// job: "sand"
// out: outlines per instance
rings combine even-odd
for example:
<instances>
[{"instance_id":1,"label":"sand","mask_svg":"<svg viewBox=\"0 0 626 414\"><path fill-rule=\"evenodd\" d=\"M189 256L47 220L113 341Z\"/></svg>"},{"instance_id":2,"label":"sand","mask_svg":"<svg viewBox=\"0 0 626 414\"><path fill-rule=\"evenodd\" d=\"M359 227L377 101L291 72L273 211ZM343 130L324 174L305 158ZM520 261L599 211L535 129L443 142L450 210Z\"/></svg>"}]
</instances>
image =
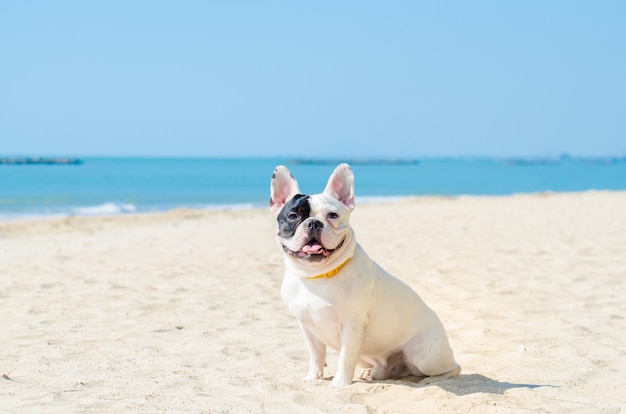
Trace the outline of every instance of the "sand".
<instances>
[{"instance_id":1,"label":"sand","mask_svg":"<svg viewBox=\"0 0 626 414\"><path fill-rule=\"evenodd\" d=\"M457 379L423 387L415 377L380 382L360 381L339 390L328 386L336 367L337 352L330 351L326 378L313 383L301 382L309 364L306 347L294 319L279 298L283 270L282 255L274 242L274 216L266 209L223 212L180 210L167 213L110 217L81 217L0 222L0 412L101 413L397 413L436 412L511 413L622 412L626 403L626 192L587 192L496 197L411 198L393 203L358 205L351 219L363 248L382 266L411 285L442 319L463 372Z\"/></svg>"}]
</instances>

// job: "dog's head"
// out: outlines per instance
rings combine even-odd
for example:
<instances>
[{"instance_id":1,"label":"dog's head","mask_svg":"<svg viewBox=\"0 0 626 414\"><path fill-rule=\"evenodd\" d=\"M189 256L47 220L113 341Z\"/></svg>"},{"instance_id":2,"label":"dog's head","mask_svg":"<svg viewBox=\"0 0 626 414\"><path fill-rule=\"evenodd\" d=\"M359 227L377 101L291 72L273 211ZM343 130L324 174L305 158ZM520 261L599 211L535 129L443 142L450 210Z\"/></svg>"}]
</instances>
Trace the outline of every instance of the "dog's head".
<instances>
[{"instance_id":1,"label":"dog's head","mask_svg":"<svg viewBox=\"0 0 626 414\"><path fill-rule=\"evenodd\" d=\"M307 195L301 194L296 180L286 167L280 165L275 169L271 183L270 208L277 218L278 226L277 240L284 253L298 268L313 271L339 264L342 260L346 260L350 249L354 249L353 233L349 223L350 214L354 207L354 176L349 164L341 164L332 173L324 190L321 194Z\"/></svg>"}]
</instances>

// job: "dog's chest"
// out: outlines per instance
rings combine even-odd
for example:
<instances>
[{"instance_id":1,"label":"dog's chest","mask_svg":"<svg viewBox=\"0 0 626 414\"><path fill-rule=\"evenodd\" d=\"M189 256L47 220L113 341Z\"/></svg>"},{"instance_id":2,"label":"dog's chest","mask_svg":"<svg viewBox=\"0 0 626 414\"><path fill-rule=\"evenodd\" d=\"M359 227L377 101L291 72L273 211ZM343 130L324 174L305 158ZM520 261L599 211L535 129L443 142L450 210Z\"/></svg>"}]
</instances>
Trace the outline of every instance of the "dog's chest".
<instances>
[{"instance_id":1,"label":"dog's chest","mask_svg":"<svg viewBox=\"0 0 626 414\"><path fill-rule=\"evenodd\" d=\"M337 349L339 348L342 323L337 307L329 303L321 301L314 301L310 303L301 304L297 303L292 303L289 308L301 325L307 329L323 342L327 345Z\"/></svg>"},{"instance_id":2,"label":"dog's chest","mask_svg":"<svg viewBox=\"0 0 626 414\"><path fill-rule=\"evenodd\" d=\"M338 313L335 305L321 298L313 297L309 297L304 300L291 301L288 305L290 310L296 317L299 321L310 324L335 322L339 322Z\"/></svg>"},{"instance_id":3,"label":"dog's chest","mask_svg":"<svg viewBox=\"0 0 626 414\"><path fill-rule=\"evenodd\" d=\"M314 294L302 287L293 289L283 289L283 299L289 309L299 322L303 326L329 346L334 347L338 347L341 328L343 322L341 316L345 314L338 303L334 303L333 299Z\"/></svg>"},{"instance_id":4,"label":"dog's chest","mask_svg":"<svg viewBox=\"0 0 626 414\"><path fill-rule=\"evenodd\" d=\"M300 322L315 323L320 322L325 323L333 321L338 321L339 313L337 306L332 297L324 297L327 295L320 295L310 291L303 287L297 287L290 289L285 289L283 298L290 310Z\"/></svg>"}]
</instances>

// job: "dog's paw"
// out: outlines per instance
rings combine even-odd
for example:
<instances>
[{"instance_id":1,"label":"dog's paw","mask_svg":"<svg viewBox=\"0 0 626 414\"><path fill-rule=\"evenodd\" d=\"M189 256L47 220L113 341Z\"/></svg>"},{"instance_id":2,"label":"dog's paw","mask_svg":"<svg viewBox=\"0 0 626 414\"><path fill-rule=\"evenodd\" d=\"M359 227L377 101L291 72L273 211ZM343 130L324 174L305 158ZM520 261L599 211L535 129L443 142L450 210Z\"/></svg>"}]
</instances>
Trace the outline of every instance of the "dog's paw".
<instances>
[{"instance_id":1,"label":"dog's paw","mask_svg":"<svg viewBox=\"0 0 626 414\"><path fill-rule=\"evenodd\" d=\"M352 383L351 379L344 377L338 375L333 378L330 385L335 388L340 387L348 386Z\"/></svg>"},{"instance_id":2,"label":"dog's paw","mask_svg":"<svg viewBox=\"0 0 626 414\"><path fill-rule=\"evenodd\" d=\"M323 372L321 371L312 371L314 372L309 372L306 376L302 378L303 381L308 382L312 382L323 378Z\"/></svg>"},{"instance_id":3,"label":"dog's paw","mask_svg":"<svg viewBox=\"0 0 626 414\"><path fill-rule=\"evenodd\" d=\"M459 375L461 371L461 367L457 364L456 364L455 368L450 371L444 373L439 375L432 376L428 376L417 383L420 385L429 385L451 379L453 379Z\"/></svg>"},{"instance_id":4,"label":"dog's paw","mask_svg":"<svg viewBox=\"0 0 626 414\"><path fill-rule=\"evenodd\" d=\"M419 385L426 386L431 385L437 382L439 382L439 379L436 377L428 377L428 376L419 380L418 383Z\"/></svg>"}]
</instances>

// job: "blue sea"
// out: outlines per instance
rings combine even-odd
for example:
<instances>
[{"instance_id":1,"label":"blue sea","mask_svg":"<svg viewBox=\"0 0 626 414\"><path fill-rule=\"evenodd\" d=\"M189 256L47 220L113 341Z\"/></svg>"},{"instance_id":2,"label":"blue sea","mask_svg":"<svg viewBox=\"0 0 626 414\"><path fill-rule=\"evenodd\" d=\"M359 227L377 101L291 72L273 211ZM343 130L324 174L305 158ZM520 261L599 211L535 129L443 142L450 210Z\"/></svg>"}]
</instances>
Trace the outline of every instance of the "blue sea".
<instances>
[{"instance_id":1,"label":"blue sea","mask_svg":"<svg viewBox=\"0 0 626 414\"><path fill-rule=\"evenodd\" d=\"M314 193L322 191L331 172L340 160L251 159L171 158L81 158L81 165L0 165L0 220L26 217L138 213L161 211L184 207L202 209L230 209L268 206L270 180L275 166L285 164L298 179L302 193ZM418 195L441 196L474 195L505 195L517 193L566 192L593 190L626 190L626 160L622 158L579 159L567 157L552 159L426 159L397 162L352 160L356 183L357 202Z\"/></svg>"}]
</instances>

